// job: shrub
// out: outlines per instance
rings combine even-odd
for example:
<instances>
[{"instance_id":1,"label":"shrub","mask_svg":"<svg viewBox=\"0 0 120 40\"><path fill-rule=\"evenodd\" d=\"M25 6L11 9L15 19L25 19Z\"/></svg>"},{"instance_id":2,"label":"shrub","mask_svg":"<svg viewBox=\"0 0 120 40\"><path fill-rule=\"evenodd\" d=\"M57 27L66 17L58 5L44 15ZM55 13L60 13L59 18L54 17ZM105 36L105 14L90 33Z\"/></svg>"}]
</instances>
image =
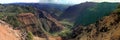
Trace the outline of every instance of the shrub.
<instances>
[{"instance_id":1,"label":"shrub","mask_svg":"<svg viewBox=\"0 0 120 40\"><path fill-rule=\"evenodd\" d=\"M28 34L26 40L33 40L33 36L32 32L28 31Z\"/></svg>"}]
</instances>

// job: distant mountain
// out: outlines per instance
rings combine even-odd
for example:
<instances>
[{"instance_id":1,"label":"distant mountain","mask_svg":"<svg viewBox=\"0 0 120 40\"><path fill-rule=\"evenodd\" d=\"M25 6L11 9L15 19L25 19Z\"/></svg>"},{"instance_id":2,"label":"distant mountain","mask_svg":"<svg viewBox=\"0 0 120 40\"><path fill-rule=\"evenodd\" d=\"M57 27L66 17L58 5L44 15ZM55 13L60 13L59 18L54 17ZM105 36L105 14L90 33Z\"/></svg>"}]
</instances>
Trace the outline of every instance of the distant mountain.
<instances>
[{"instance_id":1,"label":"distant mountain","mask_svg":"<svg viewBox=\"0 0 120 40\"><path fill-rule=\"evenodd\" d=\"M47 11L47 8L58 8L59 10L63 10L70 6L71 5L61 4L54 4L48 3L50 4L46 3L12 3L10 4L15 5L28 6L32 6L40 9L44 11L45 11L45 8ZM9 3L8 5L10 5Z\"/></svg>"},{"instance_id":2,"label":"distant mountain","mask_svg":"<svg viewBox=\"0 0 120 40\"><path fill-rule=\"evenodd\" d=\"M80 15L78 14L81 14L85 12L86 12L87 9L91 7L95 6L96 3L90 2L86 2L88 3L83 3L72 6L71 6L65 10L63 14L61 14L60 18L64 19L68 19L72 21L72 20L76 20L74 19Z\"/></svg>"},{"instance_id":3,"label":"distant mountain","mask_svg":"<svg viewBox=\"0 0 120 40\"><path fill-rule=\"evenodd\" d=\"M8 5L15 5L24 6L33 7L37 9L45 11L49 13L53 16L56 17L60 15L60 13L61 15L63 11L70 6L72 5L59 4L54 4L48 3L50 4L46 3L12 3L10 4L5 4Z\"/></svg>"},{"instance_id":4,"label":"distant mountain","mask_svg":"<svg viewBox=\"0 0 120 40\"><path fill-rule=\"evenodd\" d=\"M61 14L60 19L66 19L70 21L75 22L75 25L80 25L78 24L85 25L90 24L95 22L101 18L102 17L110 14L110 12L111 12L117 7L118 3L109 3L105 2L101 3L89 2L84 2L86 3L82 3L77 5L72 6L65 10L63 14Z\"/></svg>"}]
</instances>

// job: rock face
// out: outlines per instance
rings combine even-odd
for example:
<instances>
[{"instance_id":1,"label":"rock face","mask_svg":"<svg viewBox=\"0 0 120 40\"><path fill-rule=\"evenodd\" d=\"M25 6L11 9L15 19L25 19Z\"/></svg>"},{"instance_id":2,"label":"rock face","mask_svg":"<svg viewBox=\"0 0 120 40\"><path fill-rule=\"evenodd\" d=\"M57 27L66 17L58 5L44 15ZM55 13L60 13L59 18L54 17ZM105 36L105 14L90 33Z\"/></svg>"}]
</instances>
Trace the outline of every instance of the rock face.
<instances>
[{"instance_id":1,"label":"rock face","mask_svg":"<svg viewBox=\"0 0 120 40\"><path fill-rule=\"evenodd\" d=\"M23 28L24 26L27 30L28 31L33 31L31 32L36 31L32 28L35 28L37 31L36 26L38 25L38 21L34 14L30 13L23 13L18 15L18 20L23 24Z\"/></svg>"},{"instance_id":2,"label":"rock face","mask_svg":"<svg viewBox=\"0 0 120 40\"><path fill-rule=\"evenodd\" d=\"M24 27L22 28L26 27L24 28L28 30L26 31L32 31L34 35L35 34L41 34L44 32L42 31L51 32L58 32L64 28L65 27L61 25L57 20L53 18L48 14L43 11L40 11L40 12L36 14L28 13L23 13L18 15L18 19L22 24L23 22ZM40 36L42 35L38 35ZM44 35L43 34L43 36L44 36Z\"/></svg>"},{"instance_id":3,"label":"rock face","mask_svg":"<svg viewBox=\"0 0 120 40\"><path fill-rule=\"evenodd\" d=\"M49 27L51 29L47 29L45 30L50 30L50 32L53 32L62 30L64 27L63 25L62 25L54 18L49 14L44 11L37 11L40 13L36 14L41 21L42 24L44 28Z\"/></svg>"},{"instance_id":4,"label":"rock face","mask_svg":"<svg viewBox=\"0 0 120 40\"><path fill-rule=\"evenodd\" d=\"M120 40L120 12L114 12L110 15L105 17L101 20L100 20L94 24L92 24L88 26L79 26L75 28L73 28L73 33L72 38L75 38L75 40Z\"/></svg>"},{"instance_id":5,"label":"rock face","mask_svg":"<svg viewBox=\"0 0 120 40\"><path fill-rule=\"evenodd\" d=\"M9 24L5 23L5 22L0 20L0 40L21 40L20 33L18 30L13 30Z\"/></svg>"}]
</instances>

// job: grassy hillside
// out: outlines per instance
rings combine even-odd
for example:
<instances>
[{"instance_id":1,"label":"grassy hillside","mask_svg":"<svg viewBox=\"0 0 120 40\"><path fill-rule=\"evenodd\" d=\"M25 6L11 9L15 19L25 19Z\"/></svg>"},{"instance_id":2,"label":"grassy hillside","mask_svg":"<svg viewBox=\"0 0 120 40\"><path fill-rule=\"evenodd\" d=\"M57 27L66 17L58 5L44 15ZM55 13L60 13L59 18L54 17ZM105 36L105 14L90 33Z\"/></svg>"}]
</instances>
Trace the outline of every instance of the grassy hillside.
<instances>
[{"instance_id":1,"label":"grassy hillside","mask_svg":"<svg viewBox=\"0 0 120 40\"><path fill-rule=\"evenodd\" d=\"M109 15L113 10L115 10L118 4L116 3L108 3L104 2L102 3L98 3L94 6L89 8L86 9L88 10L84 10L86 11L81 13L81 11L79 15L76 19L75 24L76 25L87 25L93 23L94 23L98 20L105 16Z\"/></svg>"}]
</instances>

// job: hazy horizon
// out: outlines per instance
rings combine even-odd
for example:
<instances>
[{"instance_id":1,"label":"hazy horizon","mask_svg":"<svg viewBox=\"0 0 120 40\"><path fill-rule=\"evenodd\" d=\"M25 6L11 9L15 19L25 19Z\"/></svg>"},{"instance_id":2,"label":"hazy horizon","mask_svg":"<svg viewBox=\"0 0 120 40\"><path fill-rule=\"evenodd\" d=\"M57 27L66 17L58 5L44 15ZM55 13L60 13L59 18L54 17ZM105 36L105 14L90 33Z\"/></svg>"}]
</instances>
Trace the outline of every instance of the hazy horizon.
<instances>
[{"instance_id":1,"label":"hazy horizon","mask_svg":"<svg viewBox=\"0 0 120 40\"><path fill-rule=\"evenodd\" d=\"M9 3L50 3L63 4L77 4L85 2L120 2L120 0L18 0L20 1L16 0L0 0L0 3L4 4Z\"/></svg>"}]
</instances>

